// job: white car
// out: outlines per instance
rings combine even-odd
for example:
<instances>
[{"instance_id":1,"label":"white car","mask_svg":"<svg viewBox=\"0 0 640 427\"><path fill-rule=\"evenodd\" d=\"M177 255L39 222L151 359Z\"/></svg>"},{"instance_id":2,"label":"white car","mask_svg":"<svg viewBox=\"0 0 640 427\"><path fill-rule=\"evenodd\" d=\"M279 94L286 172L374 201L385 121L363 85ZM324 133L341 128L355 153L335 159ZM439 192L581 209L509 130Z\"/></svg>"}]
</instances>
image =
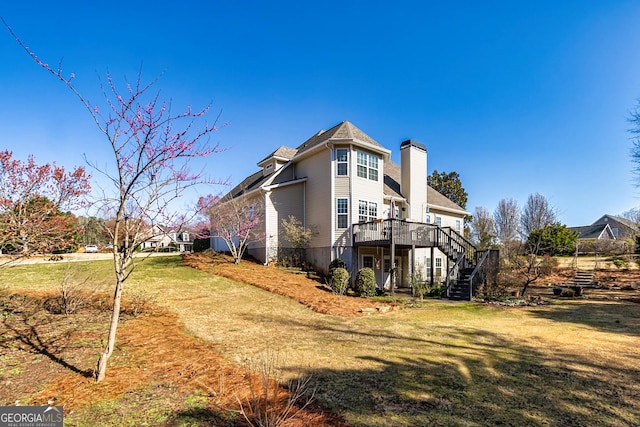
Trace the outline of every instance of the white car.
<instances>
[{"instance_id":1,"label":"white car","mask_svg":"<svg viewBox=\"0 0 640 427\"><path fill-rule=\"evenodd\" d=\"M98 253L98 249L97 245L86 245L85 248L85 252L88 253Z\"/></svg>"}]
</instances>

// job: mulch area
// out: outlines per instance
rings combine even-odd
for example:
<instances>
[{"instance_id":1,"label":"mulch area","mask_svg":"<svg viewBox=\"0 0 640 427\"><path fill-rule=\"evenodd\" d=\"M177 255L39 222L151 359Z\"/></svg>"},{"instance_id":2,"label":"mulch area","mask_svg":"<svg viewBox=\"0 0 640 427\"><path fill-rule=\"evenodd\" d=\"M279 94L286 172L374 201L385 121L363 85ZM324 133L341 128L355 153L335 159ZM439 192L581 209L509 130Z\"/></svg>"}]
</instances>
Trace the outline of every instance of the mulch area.
<instances>
[{"instance_id":1,"label":"mulch area","mask_svg":"<svg viewBox=\"0 0 640 427\"><path fill-rule=\"evenodd\" d=\"M262 380L258 374L233 364L217 353L205 342L186 334L176 315L162 308L149 306L145 312L137 316L128 315L125 303L118 333L117 346L110 360L106 379L97 385L92 376L97 354L103 348L99 344L104 337L109 314L103 300L69 316L51 313L46 304L56 295L39 292L21 292L11 295L0 296L0 306L4 320L0 323L2 361L16 367L13 373L5 369L5 374L0 375L0 405L22 404L39 405L53 404L64 406L66 414L82 410L90 405L128 396L135 402L141 399L166 403L164 408L176 414L168 425L181 425L180 414L184 409L183 402L195 393L206 396L206 409L196 414L200 422L210 425L238 426L246 424L241 416L223 423L221 415L241 411L240 402L248 402L252 397L251 384L260 384ZM347 426L342 417L324 411L312 404L299 412L286 423L289 427L315 426ZM275 405L286 405L287 391L281 388L280 396L283 400ZM122 405L122 418L127 419L126 405ZM136 407L134 411L144 411L145 407ZM86 422L92 423L90 413Z\"/></svg>"},{"instance_id":2,"label":"mulch area","mask_svg":"<svg viewBox=\"0 0 640 427\"><path fill-rule=\"evenodd\" d=\"M234 264L231 256L210 252L187 254L183 256L185 264L199 270L255 286L276 294L282 295L293 299L319 313L349 317L353 317L393 310L395 306L379 303L352 295L340 296L333 293L320 276L311 273L310 277L303 273L296 273L273 265L265 266L261 263L243 260L238 264Z\"/></svg>"}]
</instances>

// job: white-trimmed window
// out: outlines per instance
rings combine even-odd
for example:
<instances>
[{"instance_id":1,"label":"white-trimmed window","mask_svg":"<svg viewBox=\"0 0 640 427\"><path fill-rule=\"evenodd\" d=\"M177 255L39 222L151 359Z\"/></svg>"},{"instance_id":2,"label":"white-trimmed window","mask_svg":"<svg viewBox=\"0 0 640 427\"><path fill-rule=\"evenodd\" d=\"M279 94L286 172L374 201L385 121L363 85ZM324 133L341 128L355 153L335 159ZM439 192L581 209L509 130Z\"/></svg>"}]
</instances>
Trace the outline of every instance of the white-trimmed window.
<instances>
[{"instance_id":1,"label":"white-trimmed window","mask_svg":"<svg viewBox=\"0 0 640 427\"><path fill-rule=\"evenodd\" d=\"M435 277L442 277L442 258L438 257L436 257L435 260Z\"/></svg>"},{"instance_id":2,"label":"white-trimmed window","mask_svg":"<svg viewBox=\"0 0 640 427\"><path fill-rule=\"evenodd\" d=\"M358 214L359 212L359 223L369 222L377 219L377 202L371 202L360 200L359 203Z\"/></svg>"},{"instance_id":3,"label":"white-trimmed window","mask_svg":"<svg viewBox=\"0 0 640 427\"><path fill-rule=\"evenodd\" d=\"M426 257L425 260L425 267L426 265L425 272L426 270L425 278L426 280L430 280L431 276L431 259L430 257Z\"/></svg>"},{"instance_id":4,"label":"white-trimmed window","mask_svg":"<svg viewBox=\"0 0 640 427\"><path fill-rule=\"evenodd\" d=\"M436 216L435 219L435 223L438 227L442 227L442 218L440 216Z\"/></svg>"},{"instance_id":5,"label":"white-trimmed window","mask_svg":"<svg viewBox=\"0 0 640 427\"><path fill-rule=\"evenodd\" d=\"M348 210L348 198L338 198L336 203L337 211L337 229L344 229L348 228L349 219Z\"/></svg>"},{"instance_id":6,"label":"white-trimmed window","mask_svg":"<svg viewBox=\"0 0 640 427\"><path fill-rule=\"evenodd\" d=\"M426 213L425 219L427 224L430 224L431 222L431 215L427 214Z\"/></svg>"},{"instance_id":7,"label":"white-trimmed window","mask_svg":"<svg viewBox=\"0 0 640 427\"><path fill-rule=\"evenodd\" d=\"M362 264L363 268L369 268L374 269L374 257L371 255L363 255L362 260Z\"/></svg>"},{"instance_id":8,"label":"white-trimmed window","mask_svg":"<svg viewBox=\"0 0 640 427\"><path fill-rule=\"evenodd\" d=\"M362 151L357 151L357 173L358 177L359 177L375 181L378 181L378 157L372 154L367 153Z\"/></svg>"},{"instance_id":9,"label":"white-trimmed window","mask_svg":"<svg viewBox=\"0 0 640 427\"><path fill-rule=\"evenodd\" d=\"M461 222L460 220L456 220L455 226L455 230L457 233L461 233Z\"/></svg>"},{"instance_id":10,"label":"white-trimmed window","mask_svg":"<svg viewBox=\"0 0 640 427\"><path fill-rule=\"evenodd\" d=\"M348 176L348 157L349 149L345 148L340 148L336 150L336 172L338 176Z\"/></svg>"}]
</instances>

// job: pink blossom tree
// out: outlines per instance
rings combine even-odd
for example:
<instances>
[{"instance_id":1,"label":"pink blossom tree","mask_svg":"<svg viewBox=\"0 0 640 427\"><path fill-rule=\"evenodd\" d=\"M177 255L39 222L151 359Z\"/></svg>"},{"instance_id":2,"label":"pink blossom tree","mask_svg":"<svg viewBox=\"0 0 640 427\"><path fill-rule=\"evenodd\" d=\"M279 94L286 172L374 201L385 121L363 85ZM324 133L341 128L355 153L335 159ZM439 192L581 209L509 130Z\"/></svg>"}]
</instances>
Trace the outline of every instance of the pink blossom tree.
<instances>
[{"instance_id":1,"label":"pink blossom tree","mask_svg":"<svg viewBox=\"0 0 640 427\"><path fill-rule=\"evenodd\" d=\"M224 197L210 196L200 198L198 202L199 210L203 212L209 221L211 237L223 239L237 265L240 262L250 243L264 238L264 234L261 230L260 224L263 217L263 211L261 203L257 199L253 199L243 195L236 197L229 195Z\"/></svg>"},{"instance_id":2,"label":"pink blossom tree","mask_svg":"<svg viewBox=\"0 0 640 427\"><path fill-rule=\"evenodd\" d=\"M74 73L65 76L60 65L55 69L39 59L15 34L3 20L12 35L35 62L65 84L82 103L110 148L114 166L108 169L102 168L95 163L88 163L112 184L111 192L107 189L100 198L98 207L104 217L113 219L113 227L109 227L113 250L113 261L115 281L112 313L106 346L99 358L96 369L96 381L104 380L108 360L113 352L120 315L123 285L135 269L134 249L141 243L149 238L155 226L179 228L186 218L172 213L166 209L189 188L201 184L227 184L221 181L214 181L192 170L192 159L207 157L222 150L216 145L209 144L209 135L218 129L218 116L211 123L207 119L209 106L199 110L192 110L190 106L178 113L173 113L171 102L161 100L158 93L151 90L157 79L147 84L143 83L140 72L133 83L126 82L122 90L109 73L101 84L104 99L101 104L90 103L73 85Z\"/></svg>"},{"instance_id":3,"label":"pink blossom tree","mask_svg":"<svg viewBox=\"0 0 640 427\"><path fill-rule=\"evenodd\" d=\"M29 156L26 162L13 158L12 152L6 150L0 152L0 248L11 248L15 256L3 258L2 265L9 263L20 257L26 257L39 253L49 253L54 249L60 249L68 246L73 237L76 226L73 216L61 211L78 209L86 203L85 197L90 191L89 176L83 167L77 167L68 173L65 168L52 163L41 165L37 164L33 156Z\"/></svg>"}]
</instances>

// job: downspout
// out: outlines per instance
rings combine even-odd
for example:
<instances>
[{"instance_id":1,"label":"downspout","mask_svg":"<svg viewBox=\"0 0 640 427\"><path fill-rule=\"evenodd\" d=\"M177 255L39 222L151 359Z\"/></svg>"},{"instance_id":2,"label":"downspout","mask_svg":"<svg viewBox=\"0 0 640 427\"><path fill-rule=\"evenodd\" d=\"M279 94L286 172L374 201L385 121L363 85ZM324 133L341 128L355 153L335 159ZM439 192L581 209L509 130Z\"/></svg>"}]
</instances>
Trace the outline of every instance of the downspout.
<instances>
[{"instance_id":1,"label":"downspout","mask_svg":"<svg viewBox=\"0 0 640 427\"><path fill-rule=\"evenodd\" d=\"M265 266L269 265L269 240L267 230L268 219L267 198L269 191L261 189L263 193L264 197L264 225L265 233L264 238L265 246L264 251L265 249L265 260L263 264Z\"/></svg>"}]
</instances>

